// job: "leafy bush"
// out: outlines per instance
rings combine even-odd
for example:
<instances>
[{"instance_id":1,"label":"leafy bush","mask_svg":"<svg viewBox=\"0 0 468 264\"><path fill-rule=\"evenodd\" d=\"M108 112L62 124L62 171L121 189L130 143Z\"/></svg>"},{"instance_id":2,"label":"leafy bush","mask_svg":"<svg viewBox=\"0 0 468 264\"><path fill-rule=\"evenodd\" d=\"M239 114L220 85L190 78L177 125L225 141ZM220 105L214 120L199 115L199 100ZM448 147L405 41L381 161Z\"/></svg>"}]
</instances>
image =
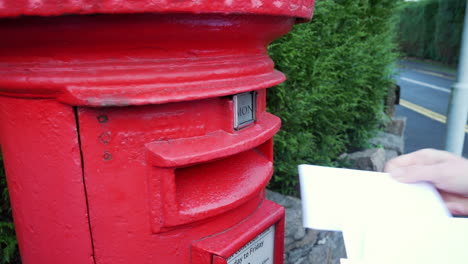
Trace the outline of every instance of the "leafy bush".
<instances>
[{"instance_id":1,"label":"leafy bush","mask_svg":"<svg viewBox=\"0 0 468 264\"><path fill-rule=\"evenodd\" d=\"M271 188L286 194L297 194L297 165L303 163L327 165L337 165L335 161L338 155L352 148L360 148L372 134L382 118L384 98L391 83L392 65L396 59L395 46L393 42L395 21L394 13L396 5L395 0L322 0L316 2L315 14L311 23L296 25L292 32L270 45L269 52L275 62L278 69L285 73L288 79L285 83L269 90L268 99L269 111L281 117L283 122L282 129L275 137L275 173L270 184Z\"/></svg>"},{"instance_id":2,"label":"leafy bush","mask_svg":"<svg viewBox=\"0 0 468 264\"><path fill-rule=\"evenodd\" d=\"M8 193L4 171L2 157L0 153L0 202L1 200L0 207L0 264L15 263L19 263L19 255L17 246L17 242L12 219Z\"/></svg>"},{"instance_id":3,"label":"leafy bush","mask_svg":"<svg viewBox=\"0 0 468 264\"><path fill-rule=\"evenodd\" d=\"M448 64L457 64L459 59L459 55L466 3L466 0L426 0L415 2L405 2L400 8L399 43L402 50L406 55L411 56L438 61Z\"/></svg>"}]
</instances>

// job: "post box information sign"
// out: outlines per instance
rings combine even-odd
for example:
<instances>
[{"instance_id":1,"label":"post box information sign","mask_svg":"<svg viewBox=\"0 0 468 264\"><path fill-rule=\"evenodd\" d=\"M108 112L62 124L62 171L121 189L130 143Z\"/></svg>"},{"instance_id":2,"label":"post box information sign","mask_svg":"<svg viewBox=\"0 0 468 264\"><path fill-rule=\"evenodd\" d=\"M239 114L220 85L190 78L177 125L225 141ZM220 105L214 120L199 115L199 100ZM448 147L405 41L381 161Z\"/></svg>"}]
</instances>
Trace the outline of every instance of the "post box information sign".
<instances>
[{"instance_id":1,"label":"post box information sign","mask_svg":"<svg viewBox=\"0 0 468 264\"><path fill-rule=\"evenodd\" d=\"M266 230L249 242L243 247L235 253L230 257L228 259L227 264L273 264L274 242L275 226L272 226Z\"/></svg>"},{"instance_id":2,"label":"post box information sign","mask_svg":"<svg viewBox=\"0 0 468 264\"><path fill-rule=\"evenodd\" d=\"M233 96L234 108L234 129L238 130L247 126L255 122L256 116L255 118L256 106L256 92L249 92L245 93L238 94Z\"/></svg>"}]
</instances>

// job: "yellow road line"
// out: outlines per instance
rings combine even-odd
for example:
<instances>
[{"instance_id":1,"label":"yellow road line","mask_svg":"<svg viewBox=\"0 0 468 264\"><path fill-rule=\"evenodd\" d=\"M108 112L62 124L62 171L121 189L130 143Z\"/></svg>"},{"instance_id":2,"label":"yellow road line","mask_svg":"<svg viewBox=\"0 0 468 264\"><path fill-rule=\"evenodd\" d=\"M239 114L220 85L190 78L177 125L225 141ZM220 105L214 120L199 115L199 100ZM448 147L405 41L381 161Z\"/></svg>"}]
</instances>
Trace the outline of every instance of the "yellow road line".
<instances>
[{"instance_id":1,"label":"yellow road line","mask_svg":"<svg viewBox=\"0 0 468 264\"><path fill-rule=\"evenodd\" d=\"M415 104L410 102L403 99L400 99L400 105L401 105L411 110L430 118L437 121L445 124L447 120L446 116L440 114L432 111L428 109ZM466 125L465 128L465 133L468 133L468 125Z\"/></svg>"}]
</instances>

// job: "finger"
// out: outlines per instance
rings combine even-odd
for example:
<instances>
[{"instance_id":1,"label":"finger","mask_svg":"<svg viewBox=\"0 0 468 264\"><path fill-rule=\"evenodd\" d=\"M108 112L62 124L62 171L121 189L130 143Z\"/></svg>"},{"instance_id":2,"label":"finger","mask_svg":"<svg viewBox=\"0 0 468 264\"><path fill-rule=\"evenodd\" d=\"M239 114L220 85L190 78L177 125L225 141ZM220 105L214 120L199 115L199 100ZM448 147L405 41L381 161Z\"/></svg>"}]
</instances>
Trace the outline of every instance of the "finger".
<instances>
[{"instance_id":1,"label":"finger","mask_svg":"<svg viewBox=\"0 0 468 264\"><path fill-rule=\"evenodd\" d=\"M454 194L462 196L468 197L468 161L462 158L457 158L451 160L447 162L444 162L429 166L429 170L433 170L431 179L430 180L434 185L437 189L445 191Z\"/></svg>"},{"instance_id":2,"label":"finger","mask_svg":"<svg viewBox=\"0 0 468 264\"><path fill-rule=\"evenodd\" d=\"M442 190L438 190L441 196L445 203L446 202L453 202L457 201L461 199L468 199L468 198L461 195L456 194L449 192L447 192Z\"/></svg>"},{"instance_id":3,"label":"finger","mask_svg":"<svg viewBox=\"0 0 468 264\"><path fill-rule=\"evenodd\" d=\"M462 201L460 202L454 202L446 203L446 205L448 209L453 215L458 216L468 216L468 201Z\"/></svg>"},{"instance_id":4,"label":"finger","mask_svg":"<svg viewBox=\"0 0 468 264\"><path fill-rule=\"evenodd\" d=\"M397 180L401 182L406 183L427 182L434 183L440 172L434 170L433 165L416 165L414 166L407 166L393 169L389 172L392 177Z\"/></svg>"},{"instance_id":5,"label":"finger","mask_svg":"<svg viewBox=\"0 0 468 264\"><path fill-rule=\"evenodd\" d=\"M459 195L454 194L445 192L440 192L443 199L446 204L446 205L449 210L453 215L468 216L468 197L464 197Z\"/></svg>"},{"instance_id":6,"label":"finger","mask_svg":"<svg viewBox=\"0 0 468 264\"><path fill-rule=\"evenodd\" d=\"M434 185L439 190L468 197L468 175L466 174L468 171L468 162L463 159L459 158L457 159L453 159L447 162L438 163L430 165L424 165L410 166L398 168L390 172L390 175L395 179L401 182L407 183L428 182Z\"/></svg>"},{"instance_id":7,"label":"finger","mask_svg":"<svg viewBox=\"0 0 468 264\"><path fill-rule=\"evenodd\" d=\"M391 160L385 165L384 172L391 172L399 168L404 167L418 165L426 165L438 163L449 159L453 158L453 154L448 152L434 149L422 149L408 154L402 155Z\"/></svg>"}]
</instances>

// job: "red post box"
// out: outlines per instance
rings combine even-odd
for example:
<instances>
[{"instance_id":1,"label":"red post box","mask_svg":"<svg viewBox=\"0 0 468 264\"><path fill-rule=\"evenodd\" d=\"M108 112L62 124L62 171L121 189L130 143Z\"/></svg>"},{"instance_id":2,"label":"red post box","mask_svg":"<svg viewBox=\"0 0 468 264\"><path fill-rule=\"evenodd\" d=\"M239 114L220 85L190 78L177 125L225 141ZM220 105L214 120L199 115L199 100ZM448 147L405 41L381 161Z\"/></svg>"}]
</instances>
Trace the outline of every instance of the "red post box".
<instances>
[{"instance_id":1,"label":"red post box","mask_svg":"<svg viewBox=\"0 0 468 264\"><path fill-rule=\"evenodd\" d=\"M107 264L130 263L254 264L282 263L284 219L284 208L265 199L264 191L273 171L272 137L280 127L280 119L266 112L266 89L283 81L284 75L273 69L273 63L265 52L268 43L289 31L296 21L310 19L314 0L236 0L214 1L146 0L136 1L114 0L32 1L0 0L0 106L0 141L5 163L15 223L23 264Z\"/></svg>"}]
</instances>

